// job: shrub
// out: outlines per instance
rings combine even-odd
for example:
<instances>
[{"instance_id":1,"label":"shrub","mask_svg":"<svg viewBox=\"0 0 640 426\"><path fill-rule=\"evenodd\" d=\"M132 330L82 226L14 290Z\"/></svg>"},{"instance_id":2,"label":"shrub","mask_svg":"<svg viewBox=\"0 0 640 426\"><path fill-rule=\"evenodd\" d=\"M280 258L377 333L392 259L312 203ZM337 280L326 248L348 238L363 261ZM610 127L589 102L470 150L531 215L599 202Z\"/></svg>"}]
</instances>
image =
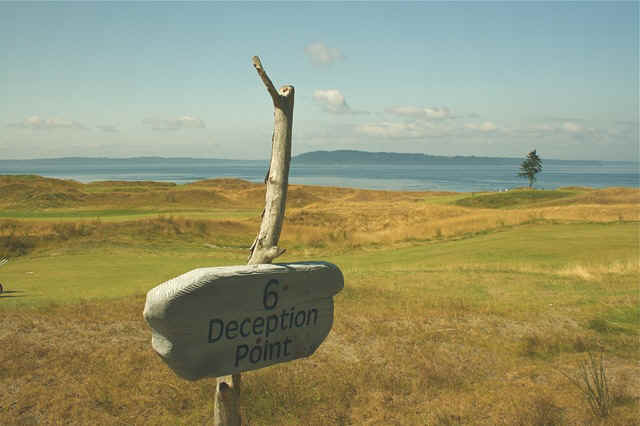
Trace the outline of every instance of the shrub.
<instances>
[{"instance_id":1,"label":"shrub","mask_svg":"<svg viewBox=\"0 0 640 426\"><path fill-rule=\"evenodd\" d=\"M604 359L604 354L602 350L598 357L591 352L588 353L588 358L580 361L578 367L578 372L574 375L562 372L570 381L573 384L580 390L586 399L593 414L604 419L609 416L613 400L613 396L610 390Z\"/></svg>"}]
</instances>

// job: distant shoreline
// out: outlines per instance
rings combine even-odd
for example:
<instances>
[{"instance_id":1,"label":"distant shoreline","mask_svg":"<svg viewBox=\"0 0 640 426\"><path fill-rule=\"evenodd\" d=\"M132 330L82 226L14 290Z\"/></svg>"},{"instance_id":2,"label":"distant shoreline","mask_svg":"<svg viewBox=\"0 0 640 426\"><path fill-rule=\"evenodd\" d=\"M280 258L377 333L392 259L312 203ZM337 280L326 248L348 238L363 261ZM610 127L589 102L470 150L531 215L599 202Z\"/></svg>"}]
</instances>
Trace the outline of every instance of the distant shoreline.
<instances>
[{"instance_id":1,"label":"distant shoreline","mask_svg":"<svg viewBox=\"0 0 640 426\"><path fill-rule=\"evenodd\" d=\"M338 152L316 152L294 157L289 174L289 182L294 184L388 190L477 192L504 190L523 186L527 183L517 175L522 159L481 157L445 157L390 153L366 153L355 151L338 161L334 158L343 156ZM263 182L269 163L265 160L237 160L149 157L136 157L124 159L77 157L68 157L63 159L15 160L0 160L0 175L36 175L87 182L104 181L108 180L170 182L181 184L212 178L238 178L253 182ZM627 162L543 160L543 171L538 175L537 188L548 189L571 186L579 186L595 188L612 187L640 187L639 163Z\"/></svg>"},{"instance_id":2,"label":"distant shoreline","mask_svg":"<svg viewBox=\"0 0 640 426\"><path fill-rule=\"evenodd\" d=\"M382 161L388 164L417 164L440 163L444 162L449 163L484 163L489 162L496 163L506 163L521 162L524 158L508 157L490 157L470 155L466 156L457 155L455 156L446 156L415 153L376 152L353 150L347 150L321 151L313 151L297 155L292 158L292 162L301 163L332 164L377 164ZM548 161L553 163L566 162L581 164L621 163L628 164L640 163L632 161L612 160L613 161L597 160L577 160L547 159L543 158L543 163Z\"/></svg>"},{"instance_id":3,"label":"distant shoreline","mask_svg":"<svg viewBox=\"0 0 640 426\"><path fill-rule=\"evenodd\" d=\"M302 153L292 156L292 163L301 164L378 164L381 160L388 164L420 164L445 162L449 163L478 162L494 162L505 163L520 162L525 158L509 157L497 157L466 155L445 156L416 153L378 152L355 150L336 150L330 151L319 150ZM74 163L84 161L107 162L117 161L122 162L153 162L164 161L187 162L243 162L268 161L268 159L237 159L190 157L136 156L128 157L80 156L67 157L0 159L0 164L10 162L31 162L35 163L58 162L65 162ZM636 164L640 165L640 161L624 160L571 160L542 157L543 162L586 164Z\"/></svg>"}]
</instances>

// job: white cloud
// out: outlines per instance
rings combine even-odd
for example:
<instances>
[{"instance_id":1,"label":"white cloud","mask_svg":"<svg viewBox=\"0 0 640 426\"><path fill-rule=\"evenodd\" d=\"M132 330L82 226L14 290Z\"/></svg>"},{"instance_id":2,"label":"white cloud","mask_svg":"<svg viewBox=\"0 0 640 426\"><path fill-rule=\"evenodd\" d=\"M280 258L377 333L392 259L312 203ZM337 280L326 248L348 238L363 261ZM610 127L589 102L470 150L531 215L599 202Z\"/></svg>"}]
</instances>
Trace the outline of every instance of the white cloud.
<instances>
[{"instance_id":1,"label":"white cloud","mask_svg":"<svg viewBox=\"0 0 640 426\"><path fill-rule=\"evenodd\" d=\"M640 129L638 121L616 121L613 126L606 130L611 135L618 137L626 137L630 139L638 140L638 134Z\"/></svg>"},{"instance_id":2,"label":"white cloud","mask_svg":"<svg viewBox=\"0 0 640 426\"><path fill-rule=\"evenodd\" d=\"M118 128L114 125L97 125L96 127L104 132L109 133L115 133L119 132Z\"/></svg>"},{"instance_id":3,"label":"white cloud","mask_svg":"<svg viewBox=\"0 0 640 426\"><path fill-rule=\"evenodd\" d=\"M547 123L541 123L543 124L539 124L532 126L531 130L537 131L550 132L555 130L555 128L551 125Z\"/></svg>"},{"instance_id":4,"label":"white cloud","mask_svg":"<svg viewBox=\"0 0 640 426\"><path fill-rule=\"evenodd\" d=\"M313 95L313 99L318 102L322 104L325 109L329 112L336 113L347 113L351 111L349 106L347 104L344 96L339 90L335 89L331 89L327 90L316 90Z\"/></svg>"},{"instance_id":5,"label":"white cloud","mask_svg":"<svg viewBox=\"0 0 640 426\"><path fill-rule=\"evenodd\" d=\"M424 107L402 106L389 108L385 111L391 114L401 116L408 116L426 119L436 119L453 118L450 109L446 107Z\"/></svg>"},{"instance_id":6,"label":"white cloud","mask_svg":"<svg viewBox=\"0 0 640 426\"><path fill-rule=\"evenodd\" d=\"M305 52L310 58L312 62L317 65L329 65L333 63L344 59L344 57L338 48L331 48L327 47L324 43L320 42L316 42L308 45L305 48Z\"/></svg>"},{"instance_id":7,"label":"white cloud","mask_svg":"<svg viewBox=\"0 0 640 426\"><path fill-rule=\"evenodd\" d=\"M189 128L204 128L205 126L204 122L200 119L190 116L183 116L175 119L166 119L148 118L143 120L143 123L150 125L153 130L162 131L174 131Z\"/></svg>"},{"instance_id":8,"label":"white cloud","mask_svg":"<svg viewBox=\"0 0 640 426\"><path fill-rule=\"evenodd\" d=\"M426 136L425 129L416 123L404 123L383 122L379 123L371 123L360 125L356 127L356 132L363 135L377 137L396 139L407 138L421 138Z\"/></svg>"},{"instance_id":9,"label":"white cloud","mask_svg":"<svg viewBox=\"0 0 640 426\"><path fill-rule=\"evenodd\" d=\"M569 134L577 136L584 134L597 132L597 129L591 128L587 128L582 124L578 123L575 121L569 121L557 122L553 120L550 122L537 123L521 129L519 131L526 134L545 135L554 135Z\"/></svg>"},{"instance_id":10,"label":"white cloud","mask_svg":"<svg viewBox=\"0 0 640 426\"><path fill-rule=\"evenodd\" d=\"M177 119L176 122L180 123L180 126L184 128L204 128L205 126L203 121L197 118L189 116L184 116Z\"/></svg>"},{"instance_id":11,"label":"white cloud","mask_svg":"<svg viewBox=\"0 0 640 426\"><path fill-rule=\"evenodd\" d=\"M562 125L562 129L570 133L580 133L584 130L583 126L574 122L564 122Z\"/></svg>"},{"instance_id":12,"label":"white cloud","mask_svg":"<svg viewBox=\"0 0 640 426\"><path fill-rule=\"evenodd\" d=\"M491 132L497 130L497 126L492 122L488 121L486 121L478 124L474 123L468 123L463 126L467 129L474 130L475 130L483 132Z\"/></svg>"},{"instance_id":13,"label":"white cloud","mask_svg":"<svg viewBox=\"0 0 640 426\"><path fill-rule=\"evenodd\" d=\"M38 130L70 129L85 129L87 128L78 122L71 120L72 121L55 118L51 118L47 119L36 116L32 116L27 118L26 118L21 122L8 124L8 127L29 129Z\"/></svg>"}]
</instances>

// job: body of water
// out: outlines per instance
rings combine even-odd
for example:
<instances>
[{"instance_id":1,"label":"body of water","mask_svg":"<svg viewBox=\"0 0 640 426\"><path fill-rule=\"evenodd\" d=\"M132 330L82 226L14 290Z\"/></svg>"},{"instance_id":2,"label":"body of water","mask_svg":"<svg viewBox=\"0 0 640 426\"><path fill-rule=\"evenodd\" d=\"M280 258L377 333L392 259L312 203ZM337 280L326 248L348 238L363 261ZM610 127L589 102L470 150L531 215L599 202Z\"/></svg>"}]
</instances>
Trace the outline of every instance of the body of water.
<instances>
[{"instance_id":1,"label":"body of water","mask_svg":"<svg viewBox=\"0 0 640 426\"><path fill-rule=\"evenodd\" d=\"M516 177L521 159L477 159L461 158L430 162L425 164L350 164L346 165L293 163L290 172L290 183L298 184L398 190L471 191L499 191L528 185L528 180ZM41 160L0 160L0 174L31 174L86 182L106 180L154 181L173 182L180 184L211 178L238 178L262 183L268 166L267 161L219 160L209 159L165 158L100 159L96 158L64 158ZM543 168L534 187L548 189L569 186L585 186L597 188L617 186L640 187L639 163L633 162L576 161L548 160L543 163Z\"/></svg>"}]
</instances>

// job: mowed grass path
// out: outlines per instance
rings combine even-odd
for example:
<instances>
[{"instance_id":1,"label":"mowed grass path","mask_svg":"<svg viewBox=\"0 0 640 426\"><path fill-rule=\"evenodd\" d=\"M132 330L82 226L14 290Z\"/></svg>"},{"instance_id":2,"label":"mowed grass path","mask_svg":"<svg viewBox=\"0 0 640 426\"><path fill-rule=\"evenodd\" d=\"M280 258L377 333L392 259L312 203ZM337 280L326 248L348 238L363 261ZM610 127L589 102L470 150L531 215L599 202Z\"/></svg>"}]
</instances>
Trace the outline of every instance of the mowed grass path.
<instances>
[{"instance_id":1,"label":"mowed grass path","mask_svg":"<svg viewBox=\"0 0 640 426\"><path fill-rule=\"evenodd\" d=\"M413 247L369 249L339 256L319 252L323 259L336 263L347 273L403 274L409 279L411 273L459 272L470 271L494 273L551 274L576 266L592 267L632 261L637 254L639 242L638 225L634 223L612 224L528 225L450 241L439 241ZM143 294L157 284L191 269L199 267L243 264L247 254L240 249L182 247L178 245L154 249L112 247L83 250L62 251L59 255L55 251L36 257L17 258L1 270L1 281L10 292L0 296L3 300L0 309L15 306L40 306L52 303L65 303L88 299L115 298ZM294 253L278 259L282 261L310 261L301 253Z\"/></svg>"}]
</instances>

